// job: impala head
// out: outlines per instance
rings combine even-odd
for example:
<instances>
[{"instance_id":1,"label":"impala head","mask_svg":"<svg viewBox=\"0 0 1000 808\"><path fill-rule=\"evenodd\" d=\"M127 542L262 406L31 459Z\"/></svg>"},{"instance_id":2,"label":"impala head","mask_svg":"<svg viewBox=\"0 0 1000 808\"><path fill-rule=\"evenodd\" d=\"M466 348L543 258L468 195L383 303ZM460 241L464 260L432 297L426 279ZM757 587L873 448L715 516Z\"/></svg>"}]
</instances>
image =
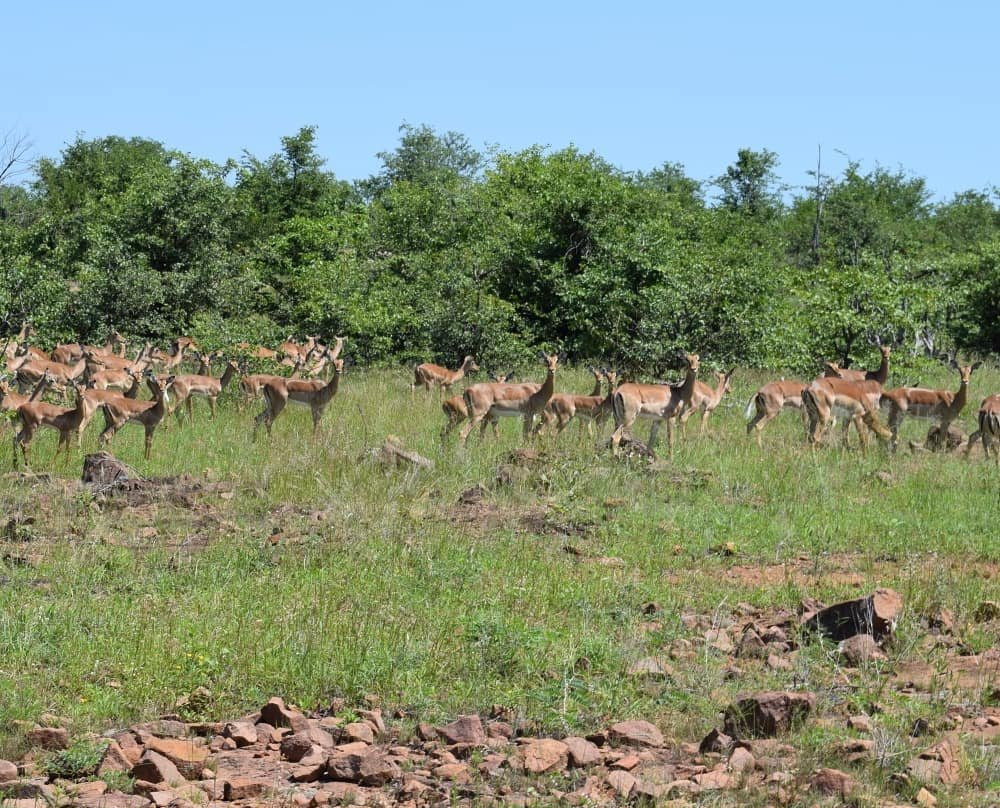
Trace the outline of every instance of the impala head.
<instances>
[{"instance_id":1,"label":"impala head","mask_svg":"<svg viewBox=\"0 0 1000 808\"><path fill-rule=\"evenodd\" d=\"M700 359L698 354L692 354L684 353L683 356L686 367L692 371L697 372L700 366Z\"/></svg>"},{"instance_id":2,"label":"impala head","mask_svg":"<svg viewBox=\"0 0 1000 808\"><path fill-rule=\"evenodd\" d=\"M950 361L950 366L958 371L960 375L960 383L964 386L969 384L971 374L980 367L982 363L978 361L970 366L960 366L954 359Z\"/></svg>"},{"instance_id":3,"label":"impala head","mask_svg":"<svg viewBox=\"0 0 1000 808\"><path fill-rule=\"evenodd\" d=\"M835 363L828 361L824 361L823 365L824 367L824 376L830 378L841 378L842 376L840 367Z\"/></svg>"},{"instance_id":4,"label":"impala head","mask_svg":"<svg viewBox=\"0 0 1000 808\"><path fill-rule=\"evenodd\" d=\"M462 366L466 372L475 372L480 370L480 368L471 355L467 355L463 361Z\"/></svg>"},{"instance_id":5,"label":"impala head","mask_svg":"<svg viewBox=\"0 0 1000 808\"><path fill-rule=\"evenodd\" d=\"M880 350L881 354L884 359L888 359L891 353L891 347L888 345L881 345Z\"/></svg>"},{"instance_id":6,"label":"impala head","mask_svg":"<svg viewBox=\"0 0 1000 808\"><path fill-rule=\"evenodd\" d=\"M333 361L334 372L338 376L342 375L344 370L345 364L345 360L341 359L337 359Z\"/></svg>"},{"instance_id":7,"label":"impala head","mask_svg":"<svg viewBox=\"0 0 1000 808\"><path fill-rule=\"evenodd\" d=\"M511 382L514 376L514 372L512 371L505 374L501 373L493 373L489 374L493 382L502 384Z\"/></svg>"},{"instance_id":8,"label":"impala head","mask_svg":"<svg viewBox=\"0 0 1000 808\"><path fill-rule=\"evenodd\" d=\"M617 370L611 369L603 368L601 369L603 377L607 380L612 390L617 384L619 374Z\"/></svg>"},{"instance_id":9,"label":"impala head","mask_svg":"<svg viewBox=\"0 0 1000 808\"><path fill-rule=\"evenodd\" d=\"M723 373L716 371L715 375L722 386L722 393L724 394L732 392L731 379L735 371L735 367Z\"/></svg>"},{"instance_id":10,"label":"impala head","mask_svg":"<svg viewBox=\"0 0 1000 808\"><path fill-rule=\"evenodd\" d=\"M548 371L554 373L559 365L559 358L558 354L549 355L541 351L537 354L539 358Z\"/></svg>"}]
</instances>

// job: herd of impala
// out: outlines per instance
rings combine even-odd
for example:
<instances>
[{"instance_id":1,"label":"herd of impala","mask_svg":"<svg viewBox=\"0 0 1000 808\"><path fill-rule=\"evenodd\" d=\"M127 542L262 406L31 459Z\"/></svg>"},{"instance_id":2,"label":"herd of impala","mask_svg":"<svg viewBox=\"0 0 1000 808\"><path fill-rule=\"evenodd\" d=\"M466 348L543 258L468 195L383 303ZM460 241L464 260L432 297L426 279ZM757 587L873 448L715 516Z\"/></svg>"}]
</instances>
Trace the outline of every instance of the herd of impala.
<instances>
[{"instance_id":1,"label":"herd of impala","mask_svg":"<svg viewBox=\"0 0 1000 808\"><path fill-rule=\"evenodd\" d=\"M0 412L15 419L14 466L21 455L27 467L32 439L41 426L60 433L55 455L68 450L74 435L79 447L84 430L98 410L103 410L105 423L97 441L102 448L128 423L140 424L145 430L145 457L149 459L155 428L170 415L193 417L193 398L206 398L213 418L219 396L238 375L243 401L263 398L265 409L254 419L253 438L263 424L270 436L272 425L289 402L310 407L314 433L326 408L337 392L345 361L339 357L346 339L338 336L331 347L310 336L303 344L289 338L275 350L242 343L233 348L244 357L267 360L291 369L291 375L247 374L242 364L219 353L204 354L190 337L178 337L166 352L147 344L130 359L122 336L113 330L104 346L64 343L48 353L30 344L31 328L27 324L4 345L0 381ZM717 374L714 388L698 380L699 355L683 354L684 379L676 384L621 383L613 370L590 368L595 384L589 396L555 392L555 376L561 360L555 355L538 354L547 372L543 382L513 382L509 375L468 386L463 393L446 398L442 405L447 420L442 435L446 436L459 426L463 445L478 423L481 436L490 424L497 434L501 417L520 417L526 438L547 429L560 433L575 418L591 431L613 418L615 426L610 442L616 453L639 419L652 422L648 444L654 447L661 422L666 422L669 449L673 451L676 424L682 428L693 414L701 412L701 431L730 388L733 369ZM883 389L888 377L890 348L883 346L880 367L870 371L854 371L825 362L825 374L811 382L780 380L762 386L746 405L747 433L755 435L759 445L763 428L785 408L799 409L808 421L807 438L814 446L836 418L842 418L844 443L853 422L863 449L871 432L895 450L900 426L906 416L930 419L946 430L966 406L971 373L980 365L954 366L960 375L958 391L905 387ZM420 387L445 393L480 366L468 355L456 371L426 362L415 367L411 393ZM1000 396L992 394L981 403L977 430L965 445L967 455L977 439L1000 461ZM58 406L42 399L47 390L76 395L73 406ZM180 373L185 358L198 362L194 373ZM211 364L218 359L226 364L220 376L211 375ZM152 397L147 401L137 397L144 380ZM887 410L887 426L879 419L880 410Z\"/></svg>"}]
</instances>

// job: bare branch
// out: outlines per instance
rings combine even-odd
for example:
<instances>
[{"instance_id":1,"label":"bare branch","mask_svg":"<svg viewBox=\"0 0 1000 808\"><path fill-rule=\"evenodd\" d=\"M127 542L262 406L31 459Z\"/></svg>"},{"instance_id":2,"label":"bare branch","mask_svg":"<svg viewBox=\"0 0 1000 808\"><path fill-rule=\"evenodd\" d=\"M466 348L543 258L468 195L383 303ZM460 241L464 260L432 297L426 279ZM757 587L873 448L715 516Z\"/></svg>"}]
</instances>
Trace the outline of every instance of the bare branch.
<instances>
[{"instance_id":1,"label":"bare branch","mask_svg":"<svg viewBox=\"0 0 1000 808\"><path fill-rule=\"evenodd\" d=\"M0 140L0 185L8 183L13 179L29 172L31 163L30 154L34 144L27 134L11 129L6 132Z\"/></svg>"}]
</instances>

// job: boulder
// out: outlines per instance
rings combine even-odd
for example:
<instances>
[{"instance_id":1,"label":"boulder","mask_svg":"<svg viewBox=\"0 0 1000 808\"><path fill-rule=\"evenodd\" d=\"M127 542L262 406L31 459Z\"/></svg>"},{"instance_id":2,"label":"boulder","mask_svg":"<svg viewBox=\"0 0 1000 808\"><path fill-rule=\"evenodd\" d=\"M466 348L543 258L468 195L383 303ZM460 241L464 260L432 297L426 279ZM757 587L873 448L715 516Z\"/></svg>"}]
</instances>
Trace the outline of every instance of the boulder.
<instances>
[{"instance_id":1,"label":"boulder","mask_svg":"<svg viewBox=\"0 0 1000 808\"><path fill-rule=\"evenodd\" d=\"M480 717L475 714L461 716L449 724L437 728L437 734L449 744L464 743L480 745L485 743L486 737Z\"/></svg>"},{"instance_id":2,"label":"boulder","mask_svg":"<svg viewBox=\"0 0 1000 808\"><path fill-rule=\"evenodd\" d=\"M532 774L539 774L545 772L562 770L567 766L569 749L565 743L552 739L539 739L528 743L520 750L525 769Z\"/></svg>"},{"instance_id":3,"label":"boulder","mask_svg":"<svg viewBox=\"0 0 1000 808\"><path fill-rule=\"evenodd\" d=\"M859 634L870 634L876 642L881 643L893 633L903 607L902 597L892 589L880 588L867 597L841 603L812 612L806 612L803 616L803 624L838 642Z\"/></svg>"},{"instance_id":4,"label":"boulder","mask_svg":"<svg viewBox=\"0 0 1000 808\"><path fill-rule=\"evenodd\" d=\"M659 747L664 746L664 738L659 729L650 723L642 720L635 720L616 723L610 728L609 737L612 741L625 745Z\"/></svg>"},{"instance_id":5,"label":"boulder","mask_svg":"<svg viewBox=\"0 0 1000 808\"><path fill-rule=\"evenodd\" d=\"M726 708L724 722L725 732L735 737L750 737L754 738L771 737L787 732L796 721L802 720L815 708L816 700L815 694L791 692L769 691L743 696Z\"/></svg>"}]
</instances>

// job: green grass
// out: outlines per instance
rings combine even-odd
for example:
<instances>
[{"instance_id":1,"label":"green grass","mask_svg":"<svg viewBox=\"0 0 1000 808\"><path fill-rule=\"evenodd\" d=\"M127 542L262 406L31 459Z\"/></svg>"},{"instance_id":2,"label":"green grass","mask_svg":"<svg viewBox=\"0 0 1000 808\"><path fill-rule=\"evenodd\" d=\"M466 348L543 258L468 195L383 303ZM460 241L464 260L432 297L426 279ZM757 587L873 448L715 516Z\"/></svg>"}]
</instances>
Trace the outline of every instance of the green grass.
<instances>
[{"instance_id":1,"label":"green grass","mask_svg":"<svg viewBox=\"0 0 1000 808\"><path fill-rule=\"evenodd\" d=\"M228 401L214 423L197 401L195 424L156 433L151 462L142 460L142 430L126 426L112 449L146 476L189 475L232 483L235 496L204 495L195 510L168 503L134 509L100 506L76 486L80 455L64 468L48 469L56 435L43 433L32 448L37 471L54 471L51 482L0 478L2 512L31 514L35 523L17 526L0 565L0 731L8 753L18 746L10 722L54 711L83 731L171 712L176 699L203 685L214 695L195 717L238 716L276 694L310 708L344 695L354 705L368 694L428 721L502 704L551 733L590 730L630 716L655 720L681 740L695 739L716 724L716 714L739 689L801 685L834 694L837 665L823 644L804 648L790 673L750 667L742 680L723 679L724 660L679 620L686 612L731 619L740 604L793 609L804 596L832 601L889 585L900 591L908 608L893 655L920 657L924 614L946 605L979 650L998 642L997 625L970 623L977 604L998 597L1000 472L979 453L969 462L957 456L807 448L797 416L783 413L765 432L763 453L745 435L742 411L761 375L736 375L736 391L710 419L710 436L698 438L696 418L673 458L656 465L616 460L573 424L561 437L537 442L545 461L513 486L498 485L495 470L521 442L519 423L504 422L502 439L441 444L439 398L408 394L408 371L352 371L346 375L314 441L307 412L292 408L277 421L272 440L249 441L254 408L241 413ZM645 655L662 654L679 638L695 644L692 658L676 660L673 681L646 683L623 675L629 664ZM434 472L380 469L367 454L390 433L437 463ZM996 370L976 373L964 424L969 430L979 399L1000 387ZM458 506L459 493L480 482L491 491L482 506ZM586 373L567 371L557 377L557 388L590 392ZM883 674L865 673L865 686L888 700ZM927 423L908 421L902 439L922 439ZM11 465L9 430L0 447L0 464ZM90 427L83 451L95 450L97 427ZM641 613L648 600L662 607L653 619ZM737 548L734 557L714 551L728 541ZM822 750L824 735L809 741Z\"/></svg>"}]
</instances>

